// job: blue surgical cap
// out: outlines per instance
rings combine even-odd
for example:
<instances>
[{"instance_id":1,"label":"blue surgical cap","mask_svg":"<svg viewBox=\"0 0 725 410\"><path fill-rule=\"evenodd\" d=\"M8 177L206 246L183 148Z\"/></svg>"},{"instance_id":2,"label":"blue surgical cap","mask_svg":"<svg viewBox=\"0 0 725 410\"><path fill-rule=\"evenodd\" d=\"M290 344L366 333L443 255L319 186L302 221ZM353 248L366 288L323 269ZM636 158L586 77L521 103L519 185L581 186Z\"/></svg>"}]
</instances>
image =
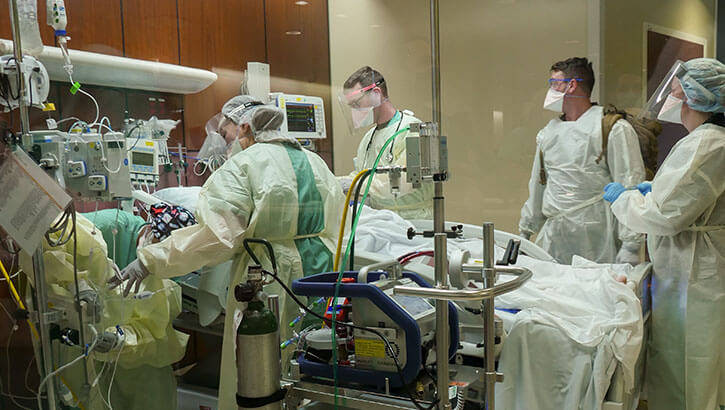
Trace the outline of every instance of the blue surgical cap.
<instances>
[{"instance_id":1,"label":"blue surgical cap","mask_svg":"<svg viewBox=\"0 0 725 410\"><path fill-rule=\"evenodd\" d=\"M725 65L717 60L709 58L696 58L683 63L684 73L678 76L687 99L687 105L694 110L704 112L725 112Z\"/></svg>"}]
</instances>

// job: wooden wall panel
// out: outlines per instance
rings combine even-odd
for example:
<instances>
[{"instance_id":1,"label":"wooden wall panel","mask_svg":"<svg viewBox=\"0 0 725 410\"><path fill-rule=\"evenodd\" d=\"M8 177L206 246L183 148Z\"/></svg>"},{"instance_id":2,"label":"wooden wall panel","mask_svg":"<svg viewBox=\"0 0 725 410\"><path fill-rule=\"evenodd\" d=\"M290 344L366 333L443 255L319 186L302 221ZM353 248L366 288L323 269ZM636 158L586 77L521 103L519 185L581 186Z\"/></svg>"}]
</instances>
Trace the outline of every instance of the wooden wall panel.
<instances>
[{"instance_id":1,"label":"wooden wall panel","mask_svg":"<svg viewBox=\"0 0 725 410\"><path fill-rule=\"evenodd\" d=\"M250 61L265 61L264 16L264 0L179 0L179 29L182 65L205 69L219 68L237 69Z\"/></svg>"},{"instance_id":2,"label":"wooden wall panel","mask_svg":"<svg viewBox=\"0 0 725 410\"><path fill-rule=\"evenodd\" d=\"M123 10L123 25L125 44L125 55L128 57L174 64L179 64L178 24L176 0L123 0L122 4Z\"/></svg>"},{"instance_id":3,"label":"wooden wall panel","mask_svg":"<svg viewBox=\"0 0 725 410\"><path fill-rule=\"evenodd\" d=\"M184 116L187 146L191 149L199 149L205 136L204 125L209 118L220 111L222 105L233 96L239 94L243 71L248 61L266 62L264 16L264 0L178 0L179 16L180 64L213 71L219 76L218 80L206 90L197 94L185 96L185 111Z\"/></svg>"},{"instance_id":4,"label":"wooden wall panel","mask_svg":"<svg viewBox=\"0 0 725 410\"><path fill-rule=\"evenodd\" d=\"M132 90L127 91L127 104L128 114L131 118L147 120L152 116L162 119L182 120L178 123L175 129L171 131L167 144L171 153L178 153L178 143L184 144L183 100L183 96L179 95ZM178 185L176 175L173 171L168 172L164 169L160 169L160 179L159 188ZM174 163L178 162L178 156L171 156ZM187 185L188 181L183 177L181 183Z\"/></svg>"},{"instance_id":5,"label":"wooden wall panel","mask_svg":"<svg viewBox=\"0 0 725 410\"><path fill-rule=\"evenodd\" d=\"M72 38L68 46L73 49L96 52L113 55L123 55L123 44L120 0L70 0L66 4L68 19L67 33ZM46 24L46 12L45 1L38 0L39 28L44 45L54 45L54 33L52 28ZM6 1L0 8L0 38L12 39L11 32L8 5Z\"/></svg>"},{"instance_id":6,"label":"wooden wall panel","mask_svg":"<svg viewBox=\"0 0 725 410\"><path fill-rule=\"evenodd\" d=\"M80 93L73 95L69 92L69 84L53 82L57 85L56 104L58 118L65 118L76 117L90 124L94 120L96 113L95 105L89 97ZM119 89L91 86L84 86L83 89L94 97L98 103L100 112L99 121L103 116L107 116L111 122L112 129L121 129L122 123L126 107L124 90ZM67 131L74 121L71 120L63 123L59 128Z\"/></svg>"},{"instance_id":7,"label":"wooden wall panel","mask_svg":"<svg viewBox=\"0 0 725 410\"><path fill-rule=\"evenodd\" d=\"M69 23L67 29L70 38L69 48L112 55L123 56L123 39L120 0L72 0L66 2ZM44 2L39 0L39 5Z\"/></svg>"},{"instance_id":8,"label":"wooden wall panel","mask_svg":"<svg viewBox=\"0 0 725 410\"><path fill-rule=\"evenodd\" d=\"M320 96L325 101L326 126L329 134L331 128L331 109L329 51L329 36L326 0L309 0L300 5L294 0L265 0L266 14L267 54L272 78L271 87L274 91ZM329 138L318 142L318 151L332 168L332 140Z\"/></svg>"}]
</instances>

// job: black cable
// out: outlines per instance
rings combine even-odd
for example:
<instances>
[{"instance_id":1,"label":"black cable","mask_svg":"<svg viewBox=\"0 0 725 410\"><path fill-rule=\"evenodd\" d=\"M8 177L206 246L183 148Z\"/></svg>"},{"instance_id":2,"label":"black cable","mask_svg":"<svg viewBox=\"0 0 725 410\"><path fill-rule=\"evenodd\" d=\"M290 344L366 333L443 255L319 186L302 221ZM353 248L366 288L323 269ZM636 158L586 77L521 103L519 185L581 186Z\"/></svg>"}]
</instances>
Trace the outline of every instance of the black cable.
<instances>
[{"instance_id":1,"label":"black cable","mask_svg":"<svg viewBox=\"0 0 725 410\"><path fill-rule=\"evenodd\" d=\"M431 410L437 406L439 399L434 400L429 407L423 407L415 398L412 392L407 387L402 372L402 368L395 352L386 337L378 330L366 327L357 326L350 323L346 323L336 322L339 327L349 327L355 329L367 331L372 333L379 337L385 344L387 349L394 361L396 366L398 375L401 381L401 384L408 395L411 402L415 405L418 410ZM292 299L296 303L309 314L310 314L321 320L331 327L332 319L322 316L308 308L305 304L300 301L281 279L278 278L276 274L263 270L264 273L272 276ZM333 315L335 310L333 306Z\"/></svg>"},{"instance_id":2,"label":"black cable","mask_svg":"<svg viewBox=\"0 0 725 410\"><path fill-rule=\"evenodd\" d=\"M262 239L252 238L248 238L243 240L243 245L245 249L250 256L256 264L261 266L261 263L254 252L253 252L249 246L249 243L255 243L264 245L270 258L270 261L272 265L273 272L277 273L277 268L276 261L273 249L270 242L266 240Z\"/></svg>"},{"instance_id":3,"label":"black cable","mask_svg":"<svg viewBox=\"0 0 725 410\"><path fill-rule=\"evenodd\" d=\"M45 233L45 237L50 246L55 247L61 246L66 244L72 237L72 233L66 236L67 226L68 228L68 223L71 217L68 212L64 212L60 219L51 226ZM62 231L59 236L58 240L54 240L50 238L50 234L56 233Z\"/></svg>"},{"instance_id":4,"label":"black cable","mask_svg":"<svg viewBox=\"0 0 725 410\"><path fill-rule=\"evenodd\" d=\"M16 64L15 66L17 74L16 81L17 82L16 86L18 94L17 96L13 95L12 92L12 87L9 87L9 92L11 100L12 99L19 99L20 97L20 75L22 75L20 68L17 64L17 61L14 56L12 57L7 60L6 64L6 68L10 67L9 63L14 60L16 61ZM8 83L9 85L9 81L8 79Z\"/></svg>"},{"instance_id":5,"label":"black cable","mask_svg":"<svg viewBox=\"0 0 725 410\"><path fill-rule=\"evenodd\" d=\"M129 130L124 137L124 139L127 139L133 132L136 129L140 126L140 123L136 123L136 125ZM132 147L128 148L127 151L130 151L134 149L138 143L141 137L141 133L139 133Z\"/></svg>"},{"instance_id":6,"label":"black cable","mask_svg":"<svg viewBox=\"0 0 725 410\"><path fill-rule=\"evenodd\" d=\"M350 221L351 231L355 220L357 212L357 206L361 188L366 180L372 172L372 170L368 170L359 180L355 188L355 194L352 207L351 222ZM349 258L349 269L354 271L354 264L355 240L354 232L350 240L352 241L350 249Z\"/></svg>"},{"instance_id":7,"label":"black cable","mask_svg":"<svg viewBox=\"0 0 725 410\"><path fill-rule=\"evenodd\" d=\"M31 70L28 81L29 83L28 87L28 91L30 95L30 105L28 106L32 107L33 105L33 93L32 78L35 71L33 70Z\"/></svg>"},{"instance_id":8,"label":"black cable","mask_svg":"<svg viewBox=\"0 0 725 410\"><path fill-rule=\"evenodd\" d=\"M437 389L437 379L428 369L426 364L429 353L432 349L432 342L431 342L424 344L422 347L422 355L423 369L426 374L432 379Z\"/></svg>"}]
</instances>

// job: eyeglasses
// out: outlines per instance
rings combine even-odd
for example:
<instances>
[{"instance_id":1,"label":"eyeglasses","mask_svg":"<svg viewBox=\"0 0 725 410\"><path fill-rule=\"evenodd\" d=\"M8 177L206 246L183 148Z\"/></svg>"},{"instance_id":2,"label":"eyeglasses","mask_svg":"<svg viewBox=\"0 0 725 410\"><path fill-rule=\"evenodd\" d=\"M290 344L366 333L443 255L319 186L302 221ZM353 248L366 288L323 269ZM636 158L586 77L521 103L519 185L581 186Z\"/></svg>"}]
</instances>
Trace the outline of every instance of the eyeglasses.
<instances>
[{"instance_id":1,"label":"eyeglasses","mask_svg":"<svg viewBox=\"0 0 725 410\"><path fill-rule=\"evenodd\" d=\"M549 87L553 88L565 82L569 82L573 80L578 81L583 81L583 79L579 78L568 78L560 79L550 78L548 81Z\"/></svg>"}]
</instances>

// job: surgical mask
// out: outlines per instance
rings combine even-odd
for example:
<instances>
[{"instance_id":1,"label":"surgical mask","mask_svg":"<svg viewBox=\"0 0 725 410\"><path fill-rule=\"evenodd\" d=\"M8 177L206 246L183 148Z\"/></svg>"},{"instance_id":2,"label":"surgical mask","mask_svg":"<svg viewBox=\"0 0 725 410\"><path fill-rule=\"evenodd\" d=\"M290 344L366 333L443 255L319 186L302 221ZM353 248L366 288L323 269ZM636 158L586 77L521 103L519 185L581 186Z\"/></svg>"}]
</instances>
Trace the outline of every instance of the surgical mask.
<instances>
[{"instance_id":1,"label":"surgical mask","mask_svg":"<svg viewBox=\"0 0 725 410\"><path fill-rule=\"evenodd\" d=\"M239 140L240 139L236 139L228 145L227 150L227 158L231 159L232 157L243 150L241 143Z\"/></svg>"},{"instance_id":2,"label":"surgical mask","mask_svg":"<svg viewBox=\"0 0 725 410\"><path fill-rule=\"evenodd\" d=\"M682 124L681 115L682 106L683 102L682 100L671 95L668 95L665 101L658 114L657 119L663 121L673 123Z\"/></svg>"},{"instance_id":3,"label":"surgical mask","mask_svg":"<svg viewBox=\"0 0 725 410\"><path fill-rule=\"evenodd\" d=\"M563 111L563 102L566 94L563 92L552 89L554 88L550 88L547 92L543 106L543 108L552 111L559 113Z\"/></svg>"},{"instance_id":4,"label":"surgical mask","mask_svg":"<svg viewBox=\"0 0 725 410\"><path fill-rule=\"evenodd\" d=\"M374 112L373 114L374 107L367 107L363 108L351 108L351 115L353 126L356 128L360 128L367 127L374 124Z\"/></svg>"}]
</instances>

